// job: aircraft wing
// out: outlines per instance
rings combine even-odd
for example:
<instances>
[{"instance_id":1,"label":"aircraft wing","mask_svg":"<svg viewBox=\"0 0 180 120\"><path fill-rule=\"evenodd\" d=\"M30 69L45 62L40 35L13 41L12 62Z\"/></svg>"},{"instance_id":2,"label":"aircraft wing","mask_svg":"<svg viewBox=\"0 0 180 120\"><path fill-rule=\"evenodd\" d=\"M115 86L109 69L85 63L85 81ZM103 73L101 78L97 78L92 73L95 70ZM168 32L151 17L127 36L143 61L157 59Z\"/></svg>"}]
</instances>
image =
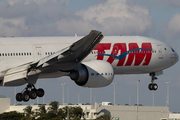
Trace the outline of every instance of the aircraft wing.
<instances>
[{"instance_id":1,"label":"aircraft wing","mask_svg":"<svg viewBox=\"0 0 180 120\"><path fill-rule=\"evenodd\" d=\"M51 65L58 64L62 64L70 62L75 63L82 61L96 46L101 40L102 40L103 36L99 31L92 30L89 34L71 45L71 46L65 48L59 51L52 55L46 57L36 62L31 62L24 65L13 68L9 70L5 73L3 85L10 86L14 86L24 84L25 82L32 83L34 84L38 78L39 74L37 74L43 71L43 70L48 69Z\"/></svg>"},{"instance_id":2,"label":"aircraft wing","mask_svg":"<svg viewBox=\"0 0 180 120\"><path fill-rule=\"evenodd\" d=\"M99 31L92 30L89 34L78 41L74 43L70 46L59 51L54 54L44 58L39 61L36 67L40 67L40 66L44 67L55 64L56 63L62 63L76 61L81 61L95 48L98 43L102 40L103 36Z\"/></svg>"}]
</instances>

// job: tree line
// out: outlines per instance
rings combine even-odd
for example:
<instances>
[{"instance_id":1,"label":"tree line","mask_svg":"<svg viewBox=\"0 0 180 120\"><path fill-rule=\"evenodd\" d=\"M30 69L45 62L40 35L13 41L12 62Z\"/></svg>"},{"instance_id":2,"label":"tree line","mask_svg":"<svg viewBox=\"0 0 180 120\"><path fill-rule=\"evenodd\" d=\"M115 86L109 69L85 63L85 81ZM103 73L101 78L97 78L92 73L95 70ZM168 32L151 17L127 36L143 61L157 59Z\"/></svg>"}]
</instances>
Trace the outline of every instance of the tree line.
<instances>
[{"instance_id":1,"label":"tree line","mask_svg":"<svg viewBox=\"0 0 180 120\"><path fill-rule=\"evenodd\" d=\"M83 109L79 106L74 107L68 106L62 107L64 108L59 108L59 103L58 101L54 101L50 103L48 108L46 110L45 105L39 105L39 108L34 110L32 110L32 106L27 106L27 107L23 109L24 113L20 113L16 111L6 112L0 114L0 120L63 120L67 119L67 115L69 111L69 120L81 120L81 118L85 120L84 115ZM98 116L97 120L103 119L104 120L110 120L110 115L104 115L99 117Z\"/></svg>"}]
</instances>

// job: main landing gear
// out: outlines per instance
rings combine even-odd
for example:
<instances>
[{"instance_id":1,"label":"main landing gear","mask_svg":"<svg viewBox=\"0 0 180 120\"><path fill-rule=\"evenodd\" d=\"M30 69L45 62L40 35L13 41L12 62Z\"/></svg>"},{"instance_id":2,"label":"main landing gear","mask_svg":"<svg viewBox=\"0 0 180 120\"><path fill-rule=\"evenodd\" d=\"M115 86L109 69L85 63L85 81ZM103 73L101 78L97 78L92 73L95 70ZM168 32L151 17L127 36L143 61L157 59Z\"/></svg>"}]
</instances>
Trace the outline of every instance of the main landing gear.
<instances>
[{"instance_id":1,"label":"main landing gear","mask_svg":"<svg viewBox=\"0 0 180 120\"><path fill-rule=\"evenodd\" d=\"M151 82L148 87L150 91L151 90L157 90L158 88L158 86L155 82L154 84L154 80L159 79L155 76L155 72L148 74L150 75L152 79L151 78Z\"/></svg>"},{"instance_id":2,"label":"main landing gear","mask_svg":"<svg viewBox=\"0 0 180 120\"><path fill-rule=\"evenodd\" d=\"M26 102L30 100L28 99L36 99L36 97L43 97L44 95L44 90L42 88L36 89L34 85L32 84L28 84L26 88L20 93L17 93L16 96L16 100L19 102L23 101Z\"/></svg>"}]
</instances>

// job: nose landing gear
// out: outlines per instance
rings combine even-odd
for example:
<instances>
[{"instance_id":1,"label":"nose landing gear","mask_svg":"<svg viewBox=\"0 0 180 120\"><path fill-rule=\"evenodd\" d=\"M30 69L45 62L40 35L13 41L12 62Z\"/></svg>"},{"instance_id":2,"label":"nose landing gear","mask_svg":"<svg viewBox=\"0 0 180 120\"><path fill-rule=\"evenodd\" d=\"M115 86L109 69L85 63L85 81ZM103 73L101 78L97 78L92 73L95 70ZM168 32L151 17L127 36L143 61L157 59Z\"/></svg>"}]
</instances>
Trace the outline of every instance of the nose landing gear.
<instances>
[{"instance_id":1,"label":"nose landing gear","mask_svg":"<svg viewBox=\"0 0 180 120\"><path fill-rule=\"evenodd\" d=\"M153 73L148 74L150 75L152 79L151 78L151 82L148 87L150 91L151 90L157 90L158 88L158 86L155 82L154 84L154 80L158 79L155 75L154 71Z\"/></svg>"},{"instance_id":2,"label":"nose landing gear","mask_svg":"<svg viewBox=\"0 0 180 120\"><path fill-rule=\"evenodd\" d=\"M36 99L38 97L43 97L45 92L44 91L42 88L36 89L34 85L32 84L28 84L24 90L20 93L17 93L16 96L16 100L19 102L23 101L26 102L30 100L28 99Z\"/></svg>"}]
</instances>

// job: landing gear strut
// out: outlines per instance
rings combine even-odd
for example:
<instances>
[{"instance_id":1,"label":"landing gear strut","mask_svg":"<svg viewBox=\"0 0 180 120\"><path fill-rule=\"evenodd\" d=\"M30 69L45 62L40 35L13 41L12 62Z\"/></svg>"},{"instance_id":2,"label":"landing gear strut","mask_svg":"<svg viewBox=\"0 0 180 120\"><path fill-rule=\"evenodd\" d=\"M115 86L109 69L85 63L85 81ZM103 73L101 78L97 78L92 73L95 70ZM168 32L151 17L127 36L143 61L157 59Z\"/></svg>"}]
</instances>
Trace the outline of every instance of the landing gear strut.
<instances>
[{"instance_id":1,"label":"landing gear strut","mask_svg":"<svg viewBox=\"0 0 180 120\"><path fill-rule=\"evenodd\" d=\"M151 78L151 82L148 87L150 91L151 90L157 90L158 88L158 86L155 82L154 84L154 80L159 79L155 76L155 72L148 74L150 75L152 79Z\"/></svg>"},{"instance_id":2,"label":"landing gear strut","mask_svg":"<svg viewBox=\"0 0 180 120\"><path fill-rule=\"evenodd\" d=\"M26 87L21 93L17 93L16 96L16 100L19 102L23 101L26 102L30 100L28 99L36 99L38 97L43 97L44 95L44 90L42 88L36 89L34 85L29 83Z\"/></svg>"}]
</instances>

